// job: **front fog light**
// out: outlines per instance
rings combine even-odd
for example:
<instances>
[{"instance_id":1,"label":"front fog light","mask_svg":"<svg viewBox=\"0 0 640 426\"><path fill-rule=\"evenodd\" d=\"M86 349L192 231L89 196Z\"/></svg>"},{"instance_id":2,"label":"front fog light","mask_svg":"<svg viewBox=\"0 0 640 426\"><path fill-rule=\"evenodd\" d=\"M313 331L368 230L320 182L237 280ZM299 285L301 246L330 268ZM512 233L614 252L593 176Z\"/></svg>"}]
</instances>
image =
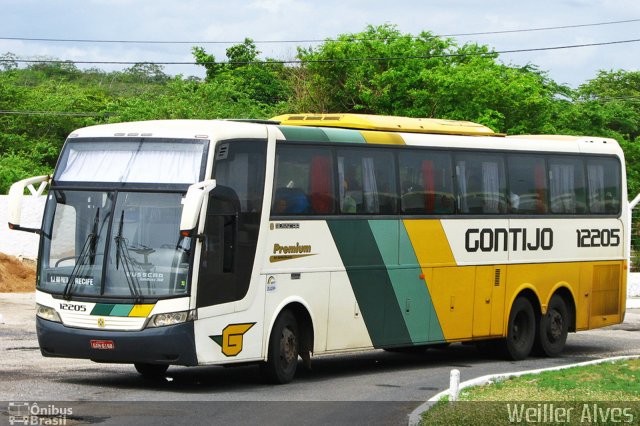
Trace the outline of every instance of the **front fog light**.
<instances>
[{"instance_id":1,"label":"front fog light","mask_svg":"<svg viewBox=\"0 0 640 426\"><path fill-rule=\"evenodd\" d=\"M183 323L188 321L192 321L196 319L196 313L195 309L190 311L185 311L169 313L157 314L151 317L148 324L148 327L160 327L178 324Z\"/></svg>"},{"instance_id":2,"label":"front fog light","mask_svg":"<svg viewBox=\"0 0 640 426\"><path fill-rule=\"evenodd\" d=\"M60 316L53 308L38 304L36 304L36 316L41 318L47 320L55 322L61 322Z\"/></svg>"}]
</instances>

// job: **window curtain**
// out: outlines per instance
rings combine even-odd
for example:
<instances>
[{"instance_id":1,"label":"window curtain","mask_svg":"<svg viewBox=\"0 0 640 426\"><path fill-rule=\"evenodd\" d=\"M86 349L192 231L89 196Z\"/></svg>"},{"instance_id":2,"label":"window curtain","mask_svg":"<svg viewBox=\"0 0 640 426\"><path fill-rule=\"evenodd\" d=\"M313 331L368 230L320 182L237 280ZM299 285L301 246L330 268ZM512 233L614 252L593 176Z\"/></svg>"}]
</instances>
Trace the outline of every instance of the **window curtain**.
<instances>
[{"instance_id":1,"label":"window curtain","mask_svg":"<svg viewBox=\"0 0 640 426\"><path fill-rule=\"evenodd\" d=\"M484 213L499 213L500 196L499 173L499 168L498 163L489 161L482 162L482 190L484 194Z\"/></svg>"},{"instance_id":2,"label":"window curtain","mask_svg":"<svg viewBox=\"0 0 640 426\"><path fill-rule=\"evenodd\" d=\"M459 192L460 196L459 203L459 207L460 211L464 213L468 213L467 192L466 161L459 161L456 166L456 172Z\"/></svg>"},{"instance_id":3,"label":"window curtain","mask_svg":"<svg viewBox=\"0 0 640 426\"><path fill-rule=\"evenodd\" d=\"M197 183L200 174L203 149L202 145L192 145L184 144L177 147L173 145L160 148L157 143L150 146L135 144L130 150L124 149L78 149L70 148L67 162L64 169L56 179L63 181L114 182L158 183Z\"/></svg>"},{"instance_id":4,"label":"window curtain","mask_svg":"<svg viewBox=\"0 0 640 426\"><path fill-rule=\"evenodd\" d=\"M375 176L374 163L373 158L362 158L363 178L363 184L365 207L366 213L375 213L379 212L379 203L378 190Z\"/></svg>"},{"instance_id":5,"label":"window curtain","mask_svg":"<svg viewBox=\"0 0 640 426\"><path fill-rule=\"evenodd\" d=\"M344 161L344 157L338 157L338 170L339 188L340 208L343 212L345 208L344 204L345 198L345 191L344 184L345 180Z\"/></svg>"},{"instance_id":6,"label":"window curtain","mask_svg":"<svg viewBox=\"0 0 640 426\"><path fill-rule=\"evenodd\" d=\"M534 184L535 182L535 191L537 195L536 204L536 213L546 213L546 181L545 176L544 163L538 162L535 167Z\"/></svg>"},{"instance_id":7,"label":"window curtain","mask_svg":"<svg viewBox=\"0 0 640 426\"><path fill-rule=\"evenodd\" d=\"M330 213L333 209L333 202L331 184L331 179L332 173L330 159L327 155L320 155L312 157L311 168L311 180L310 184L311 198L311 204L314 212L322 214Z\"/></svg>"},{"instance_id":8,"label":"window curtain","mask_svg":"<svg viewBox=\"0 0 640 426\"><path fill-rule=\"evenodd\" d=\"M590 164L587 166L588 180L588 185L589 205L591 213L604 213L605 209L604 202L604 168L602 165L594 164Z\"/></svg>"},{"instance_id":9,"label":"window curtain","mask_svg":"<svg viewBox=\"0 0 640 426\"><path fill-rule=\"evenodd\" d=\"M575 186L574 165L570 164L552 164L550 169L552 178L550 189L552 211L556 213L575 213L576 209L576 199L574 190Z\"/></svg>"},{"instance_id":10,"label":"window curtain","mask_svg":"<svg viewBox=\"0 0 640 426\"><path fill-rule=\"evenodd\" d=\"M435 208L435 195L434 172L433 160L422 160L422 166L423 178L425 194L424 193L425 201L425 209L427 213L433 213Z\"/></svg>"}]
</instances>

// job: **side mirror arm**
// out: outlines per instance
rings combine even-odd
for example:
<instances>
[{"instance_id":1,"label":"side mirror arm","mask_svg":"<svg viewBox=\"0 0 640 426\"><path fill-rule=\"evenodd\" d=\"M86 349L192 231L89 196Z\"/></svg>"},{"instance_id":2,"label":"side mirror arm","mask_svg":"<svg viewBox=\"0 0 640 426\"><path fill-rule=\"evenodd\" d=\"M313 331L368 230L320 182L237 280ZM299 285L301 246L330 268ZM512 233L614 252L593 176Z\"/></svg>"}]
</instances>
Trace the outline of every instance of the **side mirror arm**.
<instances>
[{"instance_id":1,"label":"side mirror arm","mask_svg":"<svg viewBox=\"0 0 640 426\"><path fill-rule=\"evenodd\" d=\"M21 219L22 202L25 188L28 188L32 196L37 197L41 196L50 182L51 176L45 175L24 179L13 184L10 189L8 199L8 225L10 229L39 234L43 233L41 229L24 227L20 226ZM38 188L34 187L35 184L39 184Z\"/></svg>"}]
</instances>

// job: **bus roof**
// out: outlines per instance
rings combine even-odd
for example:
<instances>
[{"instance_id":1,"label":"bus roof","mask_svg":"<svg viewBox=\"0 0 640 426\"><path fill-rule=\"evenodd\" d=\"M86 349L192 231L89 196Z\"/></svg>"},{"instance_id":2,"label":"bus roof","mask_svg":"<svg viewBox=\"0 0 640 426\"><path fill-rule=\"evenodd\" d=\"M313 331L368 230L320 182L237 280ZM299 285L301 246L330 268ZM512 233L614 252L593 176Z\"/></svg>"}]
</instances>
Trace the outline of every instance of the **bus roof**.
<instances>
[{"instance_id":1,"label":"bus roof","mask_svg":"<svg viewBox=\"0 0 640 426\"><path fill-rule=\"evenodd\" d=\"M365 130L391 131L396 132L480 136L504 136L483 125L467 121L461 121L426 118L415 118L360 114L287 114L274 117L270 120L279 121L281 125L296 126L328 127Z\"/></svg>"}]
</instances>

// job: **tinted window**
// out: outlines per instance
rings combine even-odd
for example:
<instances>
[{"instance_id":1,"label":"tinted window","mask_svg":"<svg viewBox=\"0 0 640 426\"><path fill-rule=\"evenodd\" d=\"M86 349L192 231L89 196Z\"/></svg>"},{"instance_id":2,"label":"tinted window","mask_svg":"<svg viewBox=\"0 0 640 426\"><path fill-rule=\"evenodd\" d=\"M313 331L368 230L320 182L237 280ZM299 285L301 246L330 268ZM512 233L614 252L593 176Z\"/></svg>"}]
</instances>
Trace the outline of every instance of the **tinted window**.
<instances>
[{"instance_id":1,"label":"tinted window","mask_svg":"<svg viewBox=\"0 0 640 426\"><path fill-rule=\"evenodd\" d=\"M405 214L449 214L454 213L455 209L453 190L451 158L448 153L424 151L404 151L399 154L399 170L401 190L401 212Z\"/></svg>"},{"instance_id":2,"label":"tinted window","mask_svg":"<svg viewBox=\"0 0 640 426\"><path fill-rule=\"evenodd\" d=\"M456 175L459 195L458 206L460 212L468 214L499 214L507 211L506 185L504 165L502 156L487 154L475 154L465 154L456 156Z\"/></svg>"},{"instance_id":3,"label":"tinted window","mask_svg":"<svg viewBox=\"0 0 640 426\"><path fill-rule=\"evenodd\" d=\"M620 166L618 160L611 158L593 158L587 160L588 199L589 211L596 214L614 214L619 212L621 192L620 183Z\"/></svg>"},{"instance_id":4,"label":"tinted window","mask_svg":"<svg viewBox=\"0 0 640 426\"><path fill-rule=\"evenodd\" d=\"M331 149L323 148L292 146L286 146L280 145L277 152L273 202L272 207L272 215L284 215L331 214L335 212L335 208L333 159Z\"/></svg>"},{"instance_id":5,"label":"tinted window","mask_svg":"<svg viewBox=\"0 0 640 426\"><path fill-rule=\"evenodd\" d=\"M242 213L261 212L263 198L265 166L265 143L257 141L234 141L219 144L216 148L216 155L214 169L214 176L217 186L223 186L229 188L237 198Z\"/></svg>"},{"instance_id":6,"label":"tinted window","mask_svg":"<svg viewBox=\"0 0 640 426\"><path fill-rule=\"evenodd\" d=\"M507 157L509 178L509 198L510 212L517 214L543 214L547 212L547 197L546 166L544 157L529 155L511 155Z\"/></svg>"},{"instance_id":7,"label":"tinted window","mask_svg":"<svg viewBox=\"0 0 640 426\"><path fill-rule=\"evenodd\" d=\"M392 152L384 150L358 149L337 149L338 178L340 183L340 212L347 214L396 214L397 194L395 175L394 160Z\"/></svg>"},{"instance_id":8,"label":"tinted window","mask_svg":"<svg viewBox=\"0 0 640 426\"><path fill-rule=\"evenodd\" d=\"M565 214L578 214L587 212L586 205L584 168L582 160L565 157L550 157L549 162L549 181L550 203L550 210L552 213Z\"/></svg>"}]
</instances>

